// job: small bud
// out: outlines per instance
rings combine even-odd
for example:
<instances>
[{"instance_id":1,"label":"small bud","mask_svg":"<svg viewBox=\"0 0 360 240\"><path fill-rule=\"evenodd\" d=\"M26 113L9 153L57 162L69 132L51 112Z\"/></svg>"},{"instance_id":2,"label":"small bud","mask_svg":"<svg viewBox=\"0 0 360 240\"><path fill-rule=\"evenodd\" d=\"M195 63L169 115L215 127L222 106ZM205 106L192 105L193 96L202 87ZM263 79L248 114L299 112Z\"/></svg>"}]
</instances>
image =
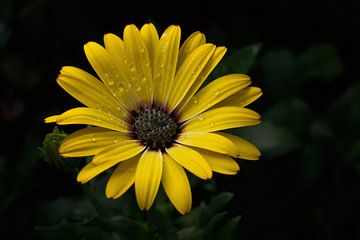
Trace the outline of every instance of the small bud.
<instances>
[{"instance_id":1,"label":"small bud","mask_svg":"<svg viewBox=\"0 0 360 240\"><path fill-rule=\"evenodd\" d=\"M67 134L55 127L53 131L53 132L47 134L43 142L43 146L44 147L40 148L44 156L44 160L50 164L53 168L64 170L67 172L75 173L77 170L78 165L79 167L79 159L71 158L67 158L65 159L60 156L59 149L61 142L66 138Z\"/></svg>"}]
</instances>

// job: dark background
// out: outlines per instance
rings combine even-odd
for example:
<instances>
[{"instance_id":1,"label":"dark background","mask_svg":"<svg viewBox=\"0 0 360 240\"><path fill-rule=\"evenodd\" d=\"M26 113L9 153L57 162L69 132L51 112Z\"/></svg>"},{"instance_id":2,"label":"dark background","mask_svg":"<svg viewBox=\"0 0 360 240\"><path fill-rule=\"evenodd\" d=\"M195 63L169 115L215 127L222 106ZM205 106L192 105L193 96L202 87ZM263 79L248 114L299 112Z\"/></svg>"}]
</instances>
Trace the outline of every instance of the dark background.
<instances>
[{"instance_id":1,"label":"dark background","mask_svg":"<svg viewBox=\"0 0 360 240\"><path fill-rule=\"evenodd\" d=\"M110 32L121 35L125 24L134 23L139 27L148 22L153 22L161 33L169 24L179 24L182 29L182 39L197 30L205 33L209 42L228 47L228 62L238 59L233 54L245 47L258 51L255 61L247 71L255 85L263 88L264 96L251 106L263 115L263 125L238 132L257 144L263 152L262 160L255 162L240 161L241 172L236 176L215 175L217 191L229 191L235 194L227 210L236 215L243 215L237 230L237 239L360 239L360 169L359 114L360 92L359 77L360 3L354 0L302 1L298 0L218 2L201 1L156 3L151 1L60 1L40 0L22 1L0 0L0 202L1 226L0 239L41 239L34 227L39 223L39 212L43 205L59 198L79 196L80 192L76 182L66 174L53 169L44 161L38 148L46 134L52 131L53 125L43 124L43 117L77 106L77 102L58 87L55 80L61 66L70 65L92 72L81 47L88 41L101 42L103 34ZM194 191L194 207L211 195L200 191Z\"/></svg>"}]
</instances>

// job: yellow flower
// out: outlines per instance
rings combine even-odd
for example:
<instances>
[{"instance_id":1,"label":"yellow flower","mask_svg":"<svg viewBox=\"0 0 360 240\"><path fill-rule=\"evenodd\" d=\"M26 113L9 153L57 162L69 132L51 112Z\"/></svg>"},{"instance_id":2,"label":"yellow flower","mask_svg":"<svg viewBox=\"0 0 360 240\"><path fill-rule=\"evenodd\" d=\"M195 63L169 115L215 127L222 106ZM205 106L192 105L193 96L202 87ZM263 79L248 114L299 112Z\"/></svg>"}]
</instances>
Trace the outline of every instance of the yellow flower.
<instances>
[{"instance_id":1,"label":"yellow flower","mask_svg":"<svg viewBox=\"0 0 360 240\"><path fill-rule=\"evenodd\" d=\"M75 124L83 124L92 126L77 131L69 135L62 143L59 150L63 157L95 156L79 173L76 180L85 183L112 167L116 166L107 183L105 192L108 198L118 198L134 184L138 206L143 210L148 210L153 203L161 183L168 197L176 209L182 214L190 212L192 201L191 191L185 169L201 179L211 179L213 171L222 174L236 174L240 169L234 158L257 160L261 154L256 147L242 138L221 131L227 129L255 125L261 121L258 113L244 107L262 95L261 89L249 86L251 82L249 76L242 74L231 74L217 78L199 91L200 87L225 54L226 48L207 43L204 34L197 32L190 35L180 47L180 27L171 25L159 36L154 24L146 24L139 30L134 24L125 27L122 39L113 34L105 34L104 39L104 47L94 42L87 43L84 47L86 56L101 81L83 70L68 66L62 68L57 80L58 84L67 92L86 106L71 109L59 115L51 116L45 119L46 123L55 122L60 125Z\"/></svg>"}]
</instances>

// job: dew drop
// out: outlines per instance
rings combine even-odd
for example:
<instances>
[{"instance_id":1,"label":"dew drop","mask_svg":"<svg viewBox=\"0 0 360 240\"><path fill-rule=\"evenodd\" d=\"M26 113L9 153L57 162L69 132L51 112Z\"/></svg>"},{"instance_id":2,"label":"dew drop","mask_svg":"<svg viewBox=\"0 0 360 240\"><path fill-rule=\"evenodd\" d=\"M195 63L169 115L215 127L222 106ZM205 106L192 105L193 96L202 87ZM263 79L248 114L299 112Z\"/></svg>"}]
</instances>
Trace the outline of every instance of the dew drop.
<instances>
[{"instance_id":1,"label":"dew drop","mask_svg":"<svg viewBox=\"0 0 360 240\"><path fill-rule=\"evenodd\" d=\"M139 86L141 85L137 86L135 90L139 92L141 90L141 86Z\"/></svg>"},{"instance_id":2,"label":"dew drop","mask_svg":"<svg viewBox=\"0 0 360 240\"><path fill-rule=\"evenodd\" d=\"M164 68L165 64L164 61L160 60L159 64L161 68Z\"/></svg>"},{"instance_id":3,"label":"dew drop","mask_svg":"<svg viewBox=\"0 0 360 240\"><path fill-rule=\"evenodd\" d=\"M161 52L165 52L166 48L165 45L162 45L160 50Z\"/></svg>"},{"instance_id":4,"label":"dew drop","mask_svg":"<svg viewBox=\"0 0 360 240\"><path fill-rule=\"evenodd\" d=\"M109 73L104 73L104 76L108 78L109 77Z\"/></svg>"},{"instance_id":5,"label":"dew drop","mask_svg":"<svg viewBox=\"0 0 360 240\"><path fill-rule=\"evenodd\" d=\"M144 53L145 49L142 47L140 47L139 50L140 53Z\"/></svg>"},{"instance_id":6,"label":"dew drop","mask_svg":"<svg viewBox=\"0 0 360 240\"><path fill-rule=\"evenodd\" d=\"M192 100L193 104L197 104L198 102L198 101L197 97L194 96Z\"/></svg>"},{"instance_id":7,"label":"dew drop","mask_svg":"<svg viewBox=\"0 0 360 240\"><path fill-rule=\"evenodd\" d=\"M214 93L216 96L219 95L220 91L219 90L215 90L217 91L214 91Z\"/></svg>"},{"instance_id":8,"label":"dew drop","mask_svg":"<svg viewBox=\"0 0 360 240\"><path fill-rule=\"evenodd\" d=\"M214 127L214 123L210 123L210 127Z\"/></svg>"},{"instance_id":9,"label":"dew drop","mask_svg":"<svg viewBox=\"0 0 360 240\"><path fill-rule=\"evenodd\" d=\"M92 138L92 142L96 142L96 138Z\"/></svg>"},{"instance_id":10,"label":"dew drop","mask_svg":"<svg viewBox=\"0 0 360 240\"><path fill-rule=\"evenodd\" d=\"M110 86L114 85L114 82L111 78L110 80L109 78L108 83Z\"/></svg>"},{"instance_id":11,"label":"dew drop","mask_svg":"<svg viewBox=\"0 0 360 240\"><path fill-rule=\"evenodd\" d=\"M204 119L204 114L200 114L199 116L198 114L198 119L201 121L205 120Z\"/></svg>"},{"instance_id":12,"label":"dew drop","mask_svg":"<svg viewBox=\"0 0 360 240\"><path fill-rule=\"evenodd\" d=\"M147 81L146 75L145 77L144 75L141 79L141 82L144 83Z\"/></svg>"},{"instance_id":13,"label":"dew drop","mask_svg":"<svg viewBox=\"0 0 360 240\"><path fill-rule=\"evenodd\" d=\"M135 65L132 63L131 62L128 66L130 70L131 71L135 71L136 69L135 70Z\"/></svg>"},{"instance_id":14,"label":"dew drop","mask_svg":"<svg viewBox=\"0 0 360 240\"><path fill-rule=\"evenodd\" d=\"M148 66L150 66L150 62L149 61L145 61L145 65Z\"/></svg>"}]
</instances>

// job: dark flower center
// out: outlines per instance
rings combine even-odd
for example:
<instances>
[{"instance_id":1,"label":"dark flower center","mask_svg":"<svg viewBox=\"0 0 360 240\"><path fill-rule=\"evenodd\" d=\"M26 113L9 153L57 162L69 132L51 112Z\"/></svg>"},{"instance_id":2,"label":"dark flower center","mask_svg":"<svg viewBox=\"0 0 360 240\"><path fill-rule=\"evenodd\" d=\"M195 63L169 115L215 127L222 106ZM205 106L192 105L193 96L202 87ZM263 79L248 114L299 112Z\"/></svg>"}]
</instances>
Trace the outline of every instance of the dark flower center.
<instances>
[{"instance_id":1,"label":"dark flower center","mask_svg":"<svg viewBox=\"0 0 360 240\"><path fill-rule=\"evenodd\" d=\"M138 140L139 140L145 145L153 149L161 149L167 147L172 144L176 137L179 131L179 127L175 119L175 117L167 113L162 107L155 106L149 107L142 108L138 111L132 111L132 120L131 122L133 133Z\"/></svg>"}]
</instances>

